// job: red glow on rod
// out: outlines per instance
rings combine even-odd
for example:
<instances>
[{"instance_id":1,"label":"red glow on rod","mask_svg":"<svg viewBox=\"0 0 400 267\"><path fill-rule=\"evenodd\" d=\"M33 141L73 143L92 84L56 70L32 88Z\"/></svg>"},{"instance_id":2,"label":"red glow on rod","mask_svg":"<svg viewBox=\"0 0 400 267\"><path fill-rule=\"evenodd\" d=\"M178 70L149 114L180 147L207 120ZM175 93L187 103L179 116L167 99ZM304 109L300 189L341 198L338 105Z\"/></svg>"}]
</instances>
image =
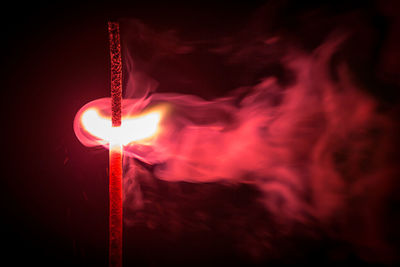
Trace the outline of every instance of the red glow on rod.
<instances>
[{"instance_id":1,"label":"red glow on rod","mask_svg":"<svg viewBox=\"0 0 400 267\"><path fill-rule=\"evenodd\" d=\"M109 199L110 203L109 226L109 265L112 267L118 267L122 266L122 230L123 226L122 213L122 145L117 141L115 140L109 144L110 148L109 163L110 170L109 181ZM122 71L121 54L119 30L119 24L115 22L109 22L108 26L110 45L111 69L111 93L112 127L121 127L121 113L122 91Z\"/></svg>"},{"instance_id":2,"label":"red glow on rod","mask_svg":"<svg viewBox=\"0 0 400 267\"><path fill-rule=\"evenodd\" d=\"M110 246L109 248L110 266L113 267L122 266L122 233L123 229L122 198L122 145L118 144L110 144L109 157L110 170L109 181L109 197L110 205L109 224L110 222L109 229Z\"/></svg>"}]
</instances>

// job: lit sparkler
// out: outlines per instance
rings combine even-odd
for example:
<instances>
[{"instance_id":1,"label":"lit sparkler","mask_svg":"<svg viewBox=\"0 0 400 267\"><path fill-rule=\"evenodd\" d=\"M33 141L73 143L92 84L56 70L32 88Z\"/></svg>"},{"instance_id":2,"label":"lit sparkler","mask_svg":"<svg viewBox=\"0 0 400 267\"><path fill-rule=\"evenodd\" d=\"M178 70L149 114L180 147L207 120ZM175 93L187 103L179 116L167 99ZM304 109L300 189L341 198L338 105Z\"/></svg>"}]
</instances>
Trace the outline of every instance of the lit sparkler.
<instances>
[{"instance_id":1,"label":"lit sparkler","mask_svg":"<svg viewBox=\"0 0 400 267\"><path fill-rule=\"evenodd\" d=\"M109 201L110 205L109 224L109 263L111 267L118 267L122 266L122 233L123 229L122 186L122 146L121 141L114 137L109 143L109 166L110 170L109 179ZM108 27L110 43L111 69L111 106L112 130L119 129L121 125L121 113L122 91L122 67L119 28L119 24L114 22L109 22Z\"/></svg>"}]
</instances>

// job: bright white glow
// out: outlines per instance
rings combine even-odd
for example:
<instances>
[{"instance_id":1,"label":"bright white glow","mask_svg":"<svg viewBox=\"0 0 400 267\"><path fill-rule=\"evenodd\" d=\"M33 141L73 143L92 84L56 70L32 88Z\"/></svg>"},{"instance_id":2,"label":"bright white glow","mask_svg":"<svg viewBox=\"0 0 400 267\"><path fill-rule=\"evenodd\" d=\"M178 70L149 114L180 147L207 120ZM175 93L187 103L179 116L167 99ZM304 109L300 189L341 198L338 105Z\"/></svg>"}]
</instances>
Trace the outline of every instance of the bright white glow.
<instances>
[{"instance_id":1,"label":"bright white glow","mask_svg":"<svg viewBox=\"0 0 400 267\"><path fill-rule=\"evenodd\" d=\"M85 130L94 136L105 141L118 144L126 145L132 142L143 140L153 137L157 132L159 127L159 123L161 119L161 111L156 110L137 117L132 117L122 118L122 122L120 127L112 127L111 120L112 119L101 116L96 108L91 108L85 111L84 111L81 117L81 122Z\"/></svg>"}]
</instances>

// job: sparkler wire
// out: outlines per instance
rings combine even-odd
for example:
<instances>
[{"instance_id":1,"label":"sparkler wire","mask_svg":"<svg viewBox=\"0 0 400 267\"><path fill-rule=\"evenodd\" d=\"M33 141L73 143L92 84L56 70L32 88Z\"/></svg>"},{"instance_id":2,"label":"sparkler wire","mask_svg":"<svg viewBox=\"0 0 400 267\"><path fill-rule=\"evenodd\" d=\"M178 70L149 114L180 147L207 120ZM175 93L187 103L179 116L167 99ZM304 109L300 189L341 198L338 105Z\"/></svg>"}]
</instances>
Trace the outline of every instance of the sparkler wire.
<instances>
[{"instance_id":1,"label":"sparkler wire","mask_svg":"<svg viewBox=\"0 0 400 267\"><path fill-rule=\"evenodd\" d=\"M110 141L109 156L109 200L110 204L109 217L109 267L122 267L122 243L123 221L122 196L122 144L117 141L119 140ZM112 127L121 127L121 113L122 91L122 71L121 50L119 30L119 24L116 22L109 22L108 27L110 46L111 68L111 97L112 119Z\"/></svg>"}]
</instances>

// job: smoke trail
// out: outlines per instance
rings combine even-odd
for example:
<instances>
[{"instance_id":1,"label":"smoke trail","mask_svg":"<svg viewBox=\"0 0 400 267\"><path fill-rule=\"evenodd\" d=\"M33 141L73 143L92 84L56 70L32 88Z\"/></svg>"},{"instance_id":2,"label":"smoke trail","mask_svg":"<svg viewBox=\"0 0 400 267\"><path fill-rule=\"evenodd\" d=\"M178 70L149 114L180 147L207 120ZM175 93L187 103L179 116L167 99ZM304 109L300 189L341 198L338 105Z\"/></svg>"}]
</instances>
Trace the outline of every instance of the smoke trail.
<instances>
[{"instance_id":1,"label":"smoke trail","mask_svg":"<svg viewBox=\"0 0 400 267\"><path fill-rule=\"evenodd\" d=\"M125 114L134 114L144 109L162 103L169 107L162 121L160 134L150 143L133 143L124 148L125 219L128 225L144 224L148 229L167 228L173 237L179 236L183 229L203 229L218 228L241 251L246 251L252 259L259 260L282 258L287 250L296 254L299 248L293 240L300 236L312 240L328 239L348 245L359 257L372 262L392 262L396 260L397 238L390 235L397 226L398 218L391 208L398 203L398 153L396 149L399 126L395 119L399 105L387 106L365 89L354 74L343 53L349 46L348 40L356 34L345 23L357 19L357 15L350 14L350 20L342 20L347 29L330 27L331 33L312 41L317 45L310 47L300 45L298 39L281 31L261 30L252 24L235 36L209 41L183 41L175 31L154 31L138 20L128 20L121 23L125 86L125 96L123 107ZM77 120L74 127L78 137L85 145L92 146L100 144L84 133ZM109 99L101 99L90 103L81 110L94 106L109 114ZM280 6L260 11L259 19L277 14ZM207 211L201 203L211 202L208 206L219 205L218 211ZM221 213L225 214L221 223L216 219ZM232 196L226 188L241 194ZM224 230L228 224L231 229L228 233Z\"/></svg>"},{"instance_id":2,"label":"smoke trail","mask_svg":"<svg viewBox=\"0 0 400 267\"><path fill-rule=\"evenodd\" d=\"M130 169L130 164L135 164L134 160L126 159L126 201L135 209L144 205L139 185L146 175L154 175L159 179L173 182L182 181L195 183L252 184L261 192L259 200L281 227L290 227L293 223L310 224L317 222L325 231L339 239L354 243L365 256L371 251L378 255L389 255L390 251L383 228L384 219L382 214L392 191L393 180L397 171L392 159L395 123L389 116L379 110L379 103L356 85L345 62L333 62L348 34L342 33L333 34L314 50L308 52L283 44L281 48L273 44L280 41L277 36L266 40L249 40L245 49L234 49L226 43L207 51L227 58L233 64L258 55L258 62L251 63L257 65L270 59L262 57L273 51L280 57L279 62L290 79L285 84L279 81L280 77L268 76L260 77L257 83L244 85L223 97L208 100L192 95L173 93L156 93L157 82L145 72L151 73L154 65L166 59L177 60L197 50L196 44L179 41L174 32L160 34L147 28L143 23L129 22L125 52L127 65L127 95L149 104L168 102L172 109L163 122L163 132L152 145L134 145L126 147L125 151L131 156L139 158L152 166L150 171L139 167ZM139 55L148 48L146 56Z\"/></svg>"}]
</instances>

